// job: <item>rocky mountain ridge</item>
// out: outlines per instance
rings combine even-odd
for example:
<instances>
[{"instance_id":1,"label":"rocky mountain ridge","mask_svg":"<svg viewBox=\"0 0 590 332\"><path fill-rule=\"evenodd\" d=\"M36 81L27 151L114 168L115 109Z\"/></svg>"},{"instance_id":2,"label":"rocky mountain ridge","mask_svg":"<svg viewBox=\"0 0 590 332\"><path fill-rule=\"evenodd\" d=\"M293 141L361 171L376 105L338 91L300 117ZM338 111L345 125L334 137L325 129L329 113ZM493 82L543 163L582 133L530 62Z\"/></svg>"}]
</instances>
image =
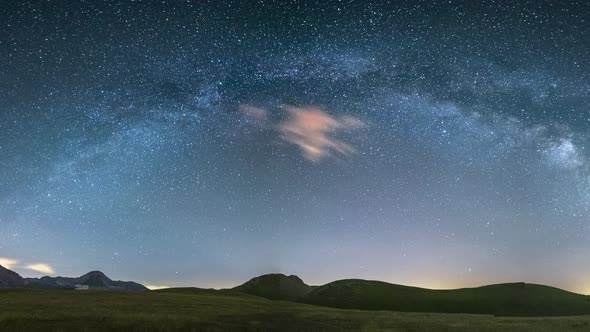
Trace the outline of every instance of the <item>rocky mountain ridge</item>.
<instances>
[{"instance_id":1,"label":"rocky mountain ridge","mask_svg":"<svg viewBox=\"0 0 590 332\"><path fill-rule=\"evenodd\" d=\"M88 286L88 289L110 290L131 291L148 291L146 287L138 283L130 281L115 281L106 276L105 274L99 271L93 271L79 277L54 277L46 276L39 278L22 278L19 274L0 265L0 288L39 288L62 289L73 289L79 286Z\"/></svg>"}]
</instances>

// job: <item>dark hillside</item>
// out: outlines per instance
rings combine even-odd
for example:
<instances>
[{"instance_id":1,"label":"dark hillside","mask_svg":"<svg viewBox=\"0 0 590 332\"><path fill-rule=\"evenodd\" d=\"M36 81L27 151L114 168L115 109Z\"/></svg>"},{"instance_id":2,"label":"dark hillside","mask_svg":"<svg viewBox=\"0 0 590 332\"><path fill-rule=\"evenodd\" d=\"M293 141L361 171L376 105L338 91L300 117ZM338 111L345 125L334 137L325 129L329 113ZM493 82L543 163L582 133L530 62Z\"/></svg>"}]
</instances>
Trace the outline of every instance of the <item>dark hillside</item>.
<instances>
[{"instance_id":1,"label":"dark hillside","mask_svg":"<svg viewBox=\"0 0 590 332\"><path fill-rule=\"evenodd\" d=\"M24 287L24 279L17 273L11 270L7 269L0 265L0 288L5 288Z\"/></svg>"},{"instance_id":2,"label":"dark hillside","mask_svg":"<svg viewBox=\"0 0 590 332\"><path fill-rule=\"evenodd\" d=\"M243 284L232 289L246 294L254 295L274 300L288 300L293 301L301 299L311 291L312 287L306 284L298 277L294 275L287 276L283 274L268 274L254 278Z\"/></svg>"},{"instance_id":3,"label":"dark hillside","mask_svg":"<svg viewBox=\"0 0 590 332\"><path fill-rule=\"evenodd\" d=\"M337 308L372 310L389 310L411 312L472 313L508 316L540 316L585 315L590 314L590 297L547 286L533 284L517 283L499 284L480 287L451 290L434 290L397 285L378 281L354 280L340 280L319 287L310 292L301 302Z\"/></svg>"}]
</instances>

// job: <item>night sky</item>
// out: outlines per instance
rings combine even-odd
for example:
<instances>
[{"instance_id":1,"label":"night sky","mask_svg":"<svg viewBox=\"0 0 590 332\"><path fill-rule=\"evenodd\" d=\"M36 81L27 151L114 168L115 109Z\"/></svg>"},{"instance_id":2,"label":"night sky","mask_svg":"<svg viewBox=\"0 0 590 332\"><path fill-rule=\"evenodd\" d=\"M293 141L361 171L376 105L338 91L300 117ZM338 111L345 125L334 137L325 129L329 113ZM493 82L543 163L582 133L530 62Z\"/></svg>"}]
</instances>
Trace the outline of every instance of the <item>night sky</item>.
<instances>
[{"instance_id":1,"label":"night sky","mask_svg":"<svg viewBox=\"0 0 590 332\"><path fill-rule=\"evenodd\" d=\"M76 276L98 269L115 279L134 280L148 285L230 287L262 273L295 274L315 285L342 278L364 278L432 288L447 288L513 281L541 283L590 294L590 3L583 1L404 1L383 2L353 1L2 1L0 11L0 263L26 276L55 275Z\"/></svg>"}]
</instances>

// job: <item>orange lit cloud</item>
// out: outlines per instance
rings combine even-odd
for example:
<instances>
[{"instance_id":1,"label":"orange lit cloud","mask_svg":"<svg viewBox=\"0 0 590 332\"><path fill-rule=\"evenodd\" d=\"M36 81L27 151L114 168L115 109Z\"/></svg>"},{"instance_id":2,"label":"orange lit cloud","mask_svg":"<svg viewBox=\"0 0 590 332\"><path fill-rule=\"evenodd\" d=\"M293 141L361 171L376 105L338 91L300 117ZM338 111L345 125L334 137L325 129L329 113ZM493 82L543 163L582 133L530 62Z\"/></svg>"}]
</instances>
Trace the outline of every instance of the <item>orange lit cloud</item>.
<instances>
[{"instance_id":1,"label":"orange lit cloud","mask_svg":"<svg viewBox=\"0 0 590 332\"><path fill-rule=\"evenodd\" d=\"M329 114L317 107L305 107L283 106L288 114L287 118L283 121L277 124L269 122L270 113L266 108L248 105L241 105L238 110L248 119L252 120L257 124L276 131L280 134L280 138L287 142L298 146L304 157L309 160L317 161L334 154L347 156L357 151L351 145L335 137L337 131L358 128L365 125L360 119L350 116L344 116L336 117Z\"/></svg>"},{"instance_id":2,"label":"orange lit cloud","mask_svg":"<svg viewBox=\"0 0 590 332\"><path fill-rule=\"evenodd\" d=\"M284 140L299 147L305 158L316 161L331 155L334 152L343 155L349 155L355 152L355 149L350 145L334 137L336 131L361 127L364 123L360 120L350 116L334 117L318 108L312 107L303 108L297 107L287 107L290 116L287 120L279 124L278 128L281 133Z\"/></svg>"}]
</instances>

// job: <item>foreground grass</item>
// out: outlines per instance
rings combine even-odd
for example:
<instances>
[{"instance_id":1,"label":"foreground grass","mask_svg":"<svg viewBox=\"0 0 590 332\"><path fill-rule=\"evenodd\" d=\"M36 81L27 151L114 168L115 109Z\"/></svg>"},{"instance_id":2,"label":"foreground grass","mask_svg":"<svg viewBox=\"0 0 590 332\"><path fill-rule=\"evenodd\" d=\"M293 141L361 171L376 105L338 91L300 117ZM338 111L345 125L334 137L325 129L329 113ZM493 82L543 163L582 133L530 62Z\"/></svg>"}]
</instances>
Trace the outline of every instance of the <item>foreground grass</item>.
<instances>
[{"instance_id":1,"label":"foreground grass","mask_svg":"<svg viewBox=\"0 0 590 332\"><path fill-rule=\"evenodd\" d=\"M333 309L309 305L268 300L251 296L226 294L221 295L205 292L166 292L120 293L95 291L85 292L50 290L0 290L0 331L215 331L585 331L590 330L590 316L535 318L496 317L487 315L404 313L385 311L365 311Z\"/></svg>"}]
</instances>

